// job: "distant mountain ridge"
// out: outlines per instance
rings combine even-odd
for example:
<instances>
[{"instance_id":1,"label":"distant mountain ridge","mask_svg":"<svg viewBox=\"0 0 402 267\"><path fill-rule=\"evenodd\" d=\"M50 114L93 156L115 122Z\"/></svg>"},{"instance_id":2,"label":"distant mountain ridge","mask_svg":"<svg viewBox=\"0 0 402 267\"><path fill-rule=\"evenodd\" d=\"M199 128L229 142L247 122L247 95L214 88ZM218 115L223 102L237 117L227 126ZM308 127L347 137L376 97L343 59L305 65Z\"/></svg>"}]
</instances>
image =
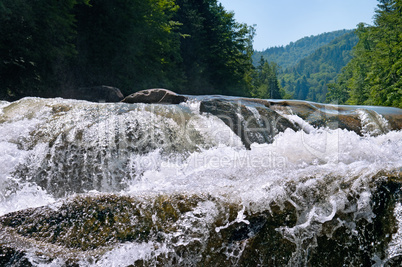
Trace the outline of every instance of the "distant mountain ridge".
<instances>
[{"instance_id":1,"label":"distant mountain ridge","mask_svg":"<svg viewBox=\"0 0 402 267\"><path fill-rule=\"evenodd\" d=\"M305 37L286 46L269 48L261 52L255 51L253 57L253 63L257 68L260 63L262 58L272 64L276 64L278 68L277 78L285 93L285 97L289 98L319 102L326 102L326 95L328 91L328 84L334 83L337 76L352 58L352 49L358 43L358 38L354 30L341 30L313 36Z\"/></svg>"},{"instance_id":2,"label":"distant mountain ridge","mask_svg":"<svg viewBox=\"0 0 402 267\"><path fill-rule=\"evenodd\" d=\"M315 52L319 48L330 43L337 38L353 31L354 30L347 30L343 29L345 30L340 30L302 38L285 46L273 47L267 49L263 51L255 51L252 57L254 65L257 65L262 57L269 62L274 62L284 69L295 66L299 61Z\"/></svg>"},{"instance_id":3,"label":"distant mountain ridge","mask_svg":"<svg viewBox=\"0 0 402 267\"><path fill-rule=\"evenodd\" d=\"M330 83L334 83L337 76L352 58L352 50L358 42L358 38L354 31L349 31L345 34L338 37L328 44L321 46L308 56L300 60L296 65L285 70L278 75L281 85L289 94L293 95L293 98L318 102L326 102L326 95L328 91L327 85Z\"/></svg>"}]
</instances>

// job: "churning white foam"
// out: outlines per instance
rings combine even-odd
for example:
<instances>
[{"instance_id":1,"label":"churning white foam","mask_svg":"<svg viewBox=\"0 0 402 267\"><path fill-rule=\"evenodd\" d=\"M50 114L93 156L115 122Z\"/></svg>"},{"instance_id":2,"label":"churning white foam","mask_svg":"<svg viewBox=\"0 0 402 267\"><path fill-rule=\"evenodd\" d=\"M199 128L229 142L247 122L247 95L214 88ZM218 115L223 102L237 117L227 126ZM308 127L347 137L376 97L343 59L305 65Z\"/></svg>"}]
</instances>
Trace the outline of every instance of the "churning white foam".
<instances>
[{"instance_id":1,"label":"churning white foam","mask_svg":"<svg viewBox=\"0 0 402 267\"><path fill-rule=\"evenodd\" d=\"M120 148L130 147L119 127L127 126L130 131L139 128L145 133L155 131L162 137L170 131L176 131L177 145L172 151L161 147L140 153L131 153L124 159L128 162L123 167L129 178L128 186L116 193L132 196L165 194L210 195L231 203L242 205L243 209L238 215L235 222L247 222L245 210L252 212L264 211L274 202L280 205L287 201L300 210L304 210L294 227L283 227L277 230L297 245L321 230L317 225L333 219L337 211L349 212L348 198L353 192L359 195L354 216L371 220L374 216L370 204L372 178L381 171L388 172L402 169L402 131L392 131L376 136L366 135L362 137L352 131L342 130L316 129L295 115L283 115L305 129L297 132L290 129L276 135L272 144L252 144L250 150L245 149L239 137L217 117L199 113L199 102L195 101L175 107L136 105L110 105L58 99L44 100L30 98L21 100L22 108L8 103L0 102L0 119L7 120L0 124L0 210L0 216L13 211L50 204L56 201L53 195L36 185L29 177L23 182L13 177L13 173L23 162L28 169L36 169L43 162L46 154L50 151L47 141L59 142L65 130L76 127L65 135L68 142L73 142L77 132L82 131L85 141L82 145L94 149L106 149L108 144L116 139L120 140ZM135 261L169 253L170 249L164 244L151 242L123 244L103 255L95 264L102 266L124 266ZM201 217L200 225L209 223L207 219L217 211L212 202L204 202L178 222L184 229L187 222ZM392 256L401 254L401 206L399 203L394 213L399 223L398 232L394 236L388 252ZM200 135L206 143L194 145L183 153L176 148L183 144L182 140L192 140ZM39 129L43 136L31 143L31 133ZM62 260L58 259L51 263L39 263L45 266L60 266ZM62 108L55 116L50 116L50 110L57 109L59 104ZM177 118L173 114L184 109L187 114ZM79 263L83 266L96 266L89 261L84 260ZM191 242L183 234L180 238L182 243ZM313 204L306 196L321 200ZM250 109L258 120L258 110ZM28 106L28 116L24 113ZM382 118L374 117L377 122ZM116 126L120 132L115 131Z\"/></svg>"},{"instance_id":2,"label":"churning white foam","mask_svg":"<svg viewBox=\"0 0 402 267\"><path fill-rule=\"evenodd\" d=\"M395 257L402 256L402 203L397 203L395 208L394 210L394 214L397 221L397 228L398 226L397 232L393 234L391 243L389 244L388 253L388 258L391 259Z\"/></svg>"},{"instance_id":3,"label":"churning white foam","mask_svg":"<svg viewBox=\"0 0 402 267\"><path fill-rule=\"evenodd\" d=\"M356 177L368 178L382 170L391 171L402 167L402 143L401 132L391 132L383 136L371 137L360 137L356 133L343 130L316 131L310 134L288 130L276 136L274 144L253 144L250 150L241 149L234 147L222 146L191 153L186 160L178 162L167 158L161 158L159 154L154 152L141 156L135 156L135 162L142 162L140 175L134 178L128 192L135 194L140 192L155 191L168 193L179 192L209 193L219 195L224 195L239 201L252 201L259 198L266 198L270 193L274 196L281 195L281 186L290 181L299 184L306 179L311 182L328 177L340 177L331 181L336 186Z\"/></svg>"}]
</instances>

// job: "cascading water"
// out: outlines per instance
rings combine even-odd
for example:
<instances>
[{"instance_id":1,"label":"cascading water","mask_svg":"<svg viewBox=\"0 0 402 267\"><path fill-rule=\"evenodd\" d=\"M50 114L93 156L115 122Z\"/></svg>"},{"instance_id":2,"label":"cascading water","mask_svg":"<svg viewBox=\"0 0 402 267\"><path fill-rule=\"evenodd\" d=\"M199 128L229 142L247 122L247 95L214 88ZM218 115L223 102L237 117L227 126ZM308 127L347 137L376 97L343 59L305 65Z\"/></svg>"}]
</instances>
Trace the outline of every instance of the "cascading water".
<instances>
[{"instance_id":1,"label":"cascading water","mask_svg":"<svg viewBox=\"0 0 402 267\"><path fill-rule=\"evenodd\" d=\"M0 101L0 265L9 266L223 266L399 266L402 262L402 151L401 110L393 108L355 107L336 106L296 101L273 101L207 96L190 98L187 102L176 105L148 104L103 103L58 99L25 98L12 103Z\"/></svg>"}]
</instances>

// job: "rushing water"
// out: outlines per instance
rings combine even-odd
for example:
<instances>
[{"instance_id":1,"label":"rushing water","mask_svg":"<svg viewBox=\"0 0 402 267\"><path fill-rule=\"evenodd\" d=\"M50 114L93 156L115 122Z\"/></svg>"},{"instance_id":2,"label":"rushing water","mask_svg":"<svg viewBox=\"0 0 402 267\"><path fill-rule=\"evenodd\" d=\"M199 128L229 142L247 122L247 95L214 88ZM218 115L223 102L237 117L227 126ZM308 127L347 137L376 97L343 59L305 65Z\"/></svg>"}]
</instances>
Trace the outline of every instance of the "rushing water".
<instances>
[{"instance_id":1,"label":"rushing water","mask_svg":"<svg viewBox=\"0 0 402 267\"><path fill-rule=\"evenodd\" d=\"M0 101L0 216L18 218L1 229L0 245L24 252L15 265L31 264L35 266L68 266L73 263L82 266L171 266L222 266L265 266L269 264L295 266L318 266L322 255L331 260L331 252L338 253L337 266L366 264L398 266L402 261L402 201L401 190L402 152L402 131L391 124L392 119L401 117L402 111L398 109L355 107L336 109L332 106L320 106L325 112L345 115L359 122L356 132L320 118L320 111L308 113L304 118L295 108L309 110L314 103L302 102L303 106L271 104L271 111L294 126L283 130L271 129L269 139L264 132L241 136L222 116L199 110L203 98L193 98L179 105L103 103L58 99L25 98L12 103ZM141 225L147 229L123 238L102 236L103 232L97 230L95 238L90 232L80 237L87 240L73 246L69 240L86 222L65 213L74 210L87 214L89 206L102 208L115 200L131 212L123 213L132 232ZM23 229L29 224L36 224L36 231L48 231L53 225L50 219L57 217L67 230L58 230L64 241ZM260 103L249 103L244 106L258 129L268 125ZM378 216L384 207L389 208L385 225ZM236 115L242 126L247 119L240 109ZM385 204L377 203L387 191L392 195ZM244 141L248 137L257 139L247 147ZM50 224L46 229L38 227L40 220ZM19 227L17 233L9 232L9 227ZM94 245L104 239L105 244Z\"/></svg>"}]
</instances>

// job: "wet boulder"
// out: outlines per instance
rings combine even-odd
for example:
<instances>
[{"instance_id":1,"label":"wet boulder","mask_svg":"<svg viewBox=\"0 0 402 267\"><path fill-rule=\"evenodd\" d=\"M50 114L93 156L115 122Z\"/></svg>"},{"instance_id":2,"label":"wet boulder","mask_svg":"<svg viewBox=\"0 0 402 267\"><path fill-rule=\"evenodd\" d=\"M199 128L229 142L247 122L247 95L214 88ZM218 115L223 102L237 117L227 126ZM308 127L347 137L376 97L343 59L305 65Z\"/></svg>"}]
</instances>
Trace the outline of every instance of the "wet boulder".
<instances>
[{"instance_id":1,"label":"wet boulder","mask_svg":"<svg viewBox=\"0 0 402 267\"><path fill-rule=\"evenodd\" d=\"M231 128L234 133L240 137L245 147L249 149L252 143L272 143L275 135L289 128L293 130L297 131L299 128L287 119L264 105L257 103L248 102L247 100L234 100L218 98L203 100L200 105L200 112L208 113L218 117L229 127Z\"/></svg>"},{"instance_id":2,"label":"wet boulder","mask_svg":"<svg viewBox=\"0 0 402 267\"><path fill-rule=\"evenodd\" d=\"M77 197L69 201L65 201L56 208L47 206L10 213L0 218L0 224L5 232L11 233L19 238L23 238L60 246L71 249L77 249L81 251L87 251L129 241L134 242L148 241L150 237L176 221L181 210L174 203L180 202L180 199L165 199L159 196L146 204L139 199L135 199L128 197L112 195L99 195L91 197ZM188 202L187 208L192 207Z\"/></svg>"},{"instance_id":3,"label":"wet boulder","mask_svg":"<svg viewBox=\"0 0 402 267\"><path fill-rule=\"evenodd\" d=\"M72 99L83 100L94 102L110 102L112 103L121 101L124 97L120 90L118 88L109 86L102 85L102 86L83 87L70 90L64 92L60 97Z\"/></svg>"},{"instance_id":4,"label":"wet boulder","mask_svg":"<svg viewBox=\"0 0 402 267\"><path fill-rule=\"evenodd\" d=\"M159 104L179 104L183 102L187 101L187 97L177 94L174 92L166 89L162 89L158 88L156 89L151 89L139 91L128 96L122 100L122 102L129 103L138 103Z\"/></svg>"},{"instance_id":5,"label":"wet boulder","mask_svg":"<svg viewBox=\"0 0 402 267\"><path fill-rule=\"evenodd\" d=\"M278 199L256 209L247 209L239 202L229 202L223 198L204 194L194 195L160 195L152 197L109 195L78 196L72 199L42 207L13 212L0 217L0 263L6 266L31 266L28 258L45 261L50 264L55 258L69 266L79 266L78 263L90 258L93 264L100 264L105 254L124 244L151 244L150 253L142 258L126 262L127 266L267 266L342 266L346 264L354 266L399 266L402 262L401 251L397 251L400 240L396 235L399 223L397 217L400 210L402 198L400 173L377 173L368 184L372 191L367 208L362 206L362 196L353 190L346 194L344 205L332 213L330 203L324 203L323 195L328 188L307 187L298 189L286 186L288 195L303 194L306 198L299 201L295 196L292 201ZM325 220L317 218L306 221L306 216L313 211L317 214L324 212ZM161 247L165 248L157 253L151 253Z\"/></svg>"},{"instance_id":6,"label":"wet boulder","mask_svg":"<svg viewBox=\"0 0 402 267\"><path fill-rule=\"evenodd\" d=\"M165 244L168 248L163 254L129 263L135 266L152 266L158 263L164 266L182 266L182 262L212 264L211 260L216 259L220 265L228 261L227 256L221 249L229 250L233 248L240 249L239 244L262 235L270 234L271 249L277 246L284 248L280 263L289 260L295 247L291 242L282 239L281 234L274 229L284 223L295 224L295 210L292 206L287 210L272 209L278 214L271 216L267 211L254 214L246 213L249 223L235 222L242 207L234 203L229 203L210 196L200 195L182 195L160 196L149 198L110 195L80 196L58 203L42 207L13 212L0 217L0 264L16 266L30 266L32 258L49 263L56 259L74 267L80 261L88 259L98 261L105 254L122 244L134 243L139 244L144 243ZM259 249L262 244L253 243L251 250Z\"/></svg>"},{"instance_id":7,"label":"wet boulder","mask_svg":"<svg viewBox=\"0 0 402 267\"><path fill-rule=\"evenodd\" d=\"M273 101L265 100L270 107L274 110L289 115L296 115L303 119L303 120L316 128L343 129L354 132L360 135L366 135L366 134L374 136L387 133L392 130L400 130L402 127L402 109L390 107L360 106L351 106L324 104L295 100L283 100Z\"/></svg>"}]
</instances>

